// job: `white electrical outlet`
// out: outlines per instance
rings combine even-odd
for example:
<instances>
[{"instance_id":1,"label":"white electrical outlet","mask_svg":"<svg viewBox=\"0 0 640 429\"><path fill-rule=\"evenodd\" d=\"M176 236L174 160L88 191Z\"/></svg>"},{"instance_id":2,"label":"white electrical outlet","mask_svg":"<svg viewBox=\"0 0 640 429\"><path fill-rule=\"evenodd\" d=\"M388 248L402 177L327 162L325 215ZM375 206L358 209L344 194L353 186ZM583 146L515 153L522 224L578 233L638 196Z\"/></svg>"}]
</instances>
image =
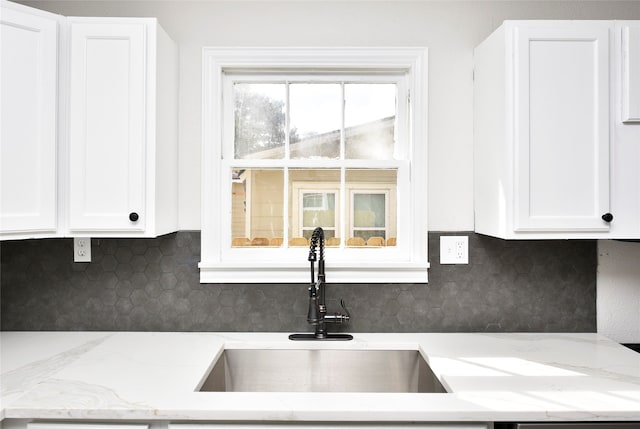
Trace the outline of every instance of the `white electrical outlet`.
<instances>
[{"instance_id":1,"label":"white electrical outlet","mask_svg":"<svg viewBox=\"0 0 640 429\"><path fill-rule=\"evenodd\" d=\"M74 237L74 262L91 262L91 238L80 237L82 238Z\"/></svg>"},{"instance_id":2,"label":"white electrical outlet","mask_svg":"<svg viewBox=\"0 0 640 429\"><path fill-rule=\"evenodd\" d=\"M440 264L468 264L468 236L440 236Z\"/></svg>"}]
</instances>

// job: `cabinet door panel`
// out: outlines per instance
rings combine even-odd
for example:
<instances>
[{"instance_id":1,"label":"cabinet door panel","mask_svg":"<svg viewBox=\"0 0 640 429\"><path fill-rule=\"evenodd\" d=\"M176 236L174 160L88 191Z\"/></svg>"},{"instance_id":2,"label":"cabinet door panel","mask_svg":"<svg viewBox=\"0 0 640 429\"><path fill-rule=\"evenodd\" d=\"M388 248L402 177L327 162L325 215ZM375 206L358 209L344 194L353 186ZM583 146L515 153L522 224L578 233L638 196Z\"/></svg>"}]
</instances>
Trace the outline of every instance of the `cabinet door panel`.
<instances>
[{"instance_id":1,"label":"cabinet door panel","mask_svg":"<svg viewBox=\"0 0 640 429\"><path fill-rule=\"evenodd\" d=\"M144 230L145 218L145 62L145 24L117 24L73 23L71 33L70 163L70 211L69 222L71 231ZM135 222L129 221L130 212L136 212L140 218Z\"/></svg>"},{"instance_id":2,"label":"cabinet door panel","mask_svg":"<svg viewBox=\"0 0 640 429\"><path fill-rule=\"evenodd\" d=\"M2 232L43 232L56 230L56 170L57 48L57 23L55 19L37 16L6 8L1 8L1 81L0 192L0 223Z\"/></svg>"},{"instance_id":3,"label":"cabinet door panel","mask_svg":"<svg viewBox=\"0 0 640 429\"><path fill-rule=\"evenodd\" d=\"M624 25L622 28L622 95L623 102L622 111L622 119L624 123L635 122L640 122L640 24L636 24L630 25Z\"/></svg>"},{"instance_id":4,"label":"cabinet door panel","mask_svg":"<svg viewBox=\"0 0 640 429\"><path fill-rule=\"evenodd\" d=\"M593 29L523 28L517 29L515 68L516 83L515 104L516 110L515 149L516 165L515 180L516 190L514 223L517 231L544 231L563 230L607 231L609 226L600 217L609 210L609 92L608 53L609 35L607 27L599 27Z\"/></svg>"}]
</instances>

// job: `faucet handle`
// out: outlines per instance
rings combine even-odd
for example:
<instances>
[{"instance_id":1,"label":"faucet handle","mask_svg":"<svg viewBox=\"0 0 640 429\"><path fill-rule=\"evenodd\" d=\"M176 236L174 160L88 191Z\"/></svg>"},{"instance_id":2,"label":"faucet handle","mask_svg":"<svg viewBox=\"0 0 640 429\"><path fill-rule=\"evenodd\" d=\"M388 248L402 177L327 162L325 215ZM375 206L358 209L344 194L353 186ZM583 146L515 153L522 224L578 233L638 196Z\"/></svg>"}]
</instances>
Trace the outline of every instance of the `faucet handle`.
<instances>
[{"instance_id":1,"label":"faucet handle","mask_svg":"<svg viewBox=\"0 0 640 429\"><path fill-rule=\"evenodd\" d=\"M344 323L350 321L350 314L345 304L344 300L341 299L340 304L345 314L342 314L338 312L334 312L333 314L328 314L324 315L323 320L324 322L335 323Z\"/></svg>"},{"instance_id":2,"label":"faucet handle","mask_svg":"<svg viewBox=\"0 0 640 429\"><path fill-rule=\"evenodd\" d=\"M346 306L345 302L342 298L340 301L340 304L345 313L345 321L348 321L350 318L350 313Z\"/></svg>"}]
</instances>

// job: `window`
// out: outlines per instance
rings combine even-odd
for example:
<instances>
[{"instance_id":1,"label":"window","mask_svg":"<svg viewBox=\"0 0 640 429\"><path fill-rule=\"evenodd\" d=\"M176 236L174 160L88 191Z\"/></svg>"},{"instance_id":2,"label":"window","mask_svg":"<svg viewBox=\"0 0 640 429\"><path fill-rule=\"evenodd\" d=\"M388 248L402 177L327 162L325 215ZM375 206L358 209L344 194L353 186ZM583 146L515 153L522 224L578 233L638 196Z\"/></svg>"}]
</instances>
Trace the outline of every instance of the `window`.
<instances>
[{"instance_id":1,"label":"window","mask_svg":"<svg viewBox=\"0 0 640 429\"><path fill-rule=\"evenodd\" d=\"M388 197L387 192L369 192L365 193L359 192L352 192L352 204L351 219L352 231L351 236L363 238L366 241L373 237L379 237L386 240L388 235L387 230L389 208L387 203Z\"/></svg>"},{"instance_id":2,"label":"window","mask_svg":"<svg viewBox=\"0 0 640 429\"><path fill-rule=\"evenodd\" d=\"M304 282L308 281L307 243L314 228L322 226L329 251L325 253L329 282L426 282L428 266L426 248L426 167L425 50L414 49L204 49L202 260L200 264L202 282Z\"/></svg>"},{"instance_id":3,"label":"window","mask_svg":"<svg viewBox=\"0 0 640 429\"><path fill-rule=\"evenodd\" d=\"M301 191L300 199L301 199L299 218L300 227L298 230L298 234L309 240L314 229L319 226L323 228L325 239L334 238L338 237L337 230L337 226L339 222L337 216L339 212L336 209L336 191L331 191L327 192L321 191Z\"/></svg>"}]
</instances>

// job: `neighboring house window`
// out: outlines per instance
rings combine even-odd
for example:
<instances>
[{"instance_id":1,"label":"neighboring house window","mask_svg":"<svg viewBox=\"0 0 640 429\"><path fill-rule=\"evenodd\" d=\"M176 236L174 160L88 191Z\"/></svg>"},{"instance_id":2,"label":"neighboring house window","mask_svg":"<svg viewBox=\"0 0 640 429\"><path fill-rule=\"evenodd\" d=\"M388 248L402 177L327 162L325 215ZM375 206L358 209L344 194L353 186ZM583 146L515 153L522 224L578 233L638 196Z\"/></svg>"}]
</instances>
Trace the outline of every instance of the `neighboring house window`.
<instances>
[{"instance_id":1,"label":"neighboring house window","mask_svg":"<svg viewBox=\"0 0 640 429\"><path fill-rule=\"evenodd\" d=\"M203 163L203 199L201 281L205 283L247 282L306 282L308 278L307 245L312 232L318 225L325 230L327 278L332 282L427 282L426 173L426 51L419 49L212 49L204 50Z\"/></svg>"},{"instance_id":2,"label":"neighboring house window","mask_svg":"<svg viewBox=\"0 0 640 429\"><path fill-rule=\"evenodd\" d=\"M352 202L351 219L352 231L351 236L363 238L369 244L373 238L379 238L385 241L376 245L385 245L387 238L391 238L388 232L387 227L389 223L389 207L388 203L389 197L389 192L380 191L362 192L353 191L352 196Z\"/></svg>"},{"instance_id":3,"label":"neighboring house window","mask_svg":"<svg viewBox=\"0 0 640 429\"><path fill-rule=\"evenodd\" d=\"M298 221L301 225L298 229L299 235L308 240L310 239L313 231L317 226L323 227L325 239L340 237L337 228L339 222L339 212L336 206L336 197L337 191L301 191L301 200L299 217Z\"/></svg>"}]
</instances>

